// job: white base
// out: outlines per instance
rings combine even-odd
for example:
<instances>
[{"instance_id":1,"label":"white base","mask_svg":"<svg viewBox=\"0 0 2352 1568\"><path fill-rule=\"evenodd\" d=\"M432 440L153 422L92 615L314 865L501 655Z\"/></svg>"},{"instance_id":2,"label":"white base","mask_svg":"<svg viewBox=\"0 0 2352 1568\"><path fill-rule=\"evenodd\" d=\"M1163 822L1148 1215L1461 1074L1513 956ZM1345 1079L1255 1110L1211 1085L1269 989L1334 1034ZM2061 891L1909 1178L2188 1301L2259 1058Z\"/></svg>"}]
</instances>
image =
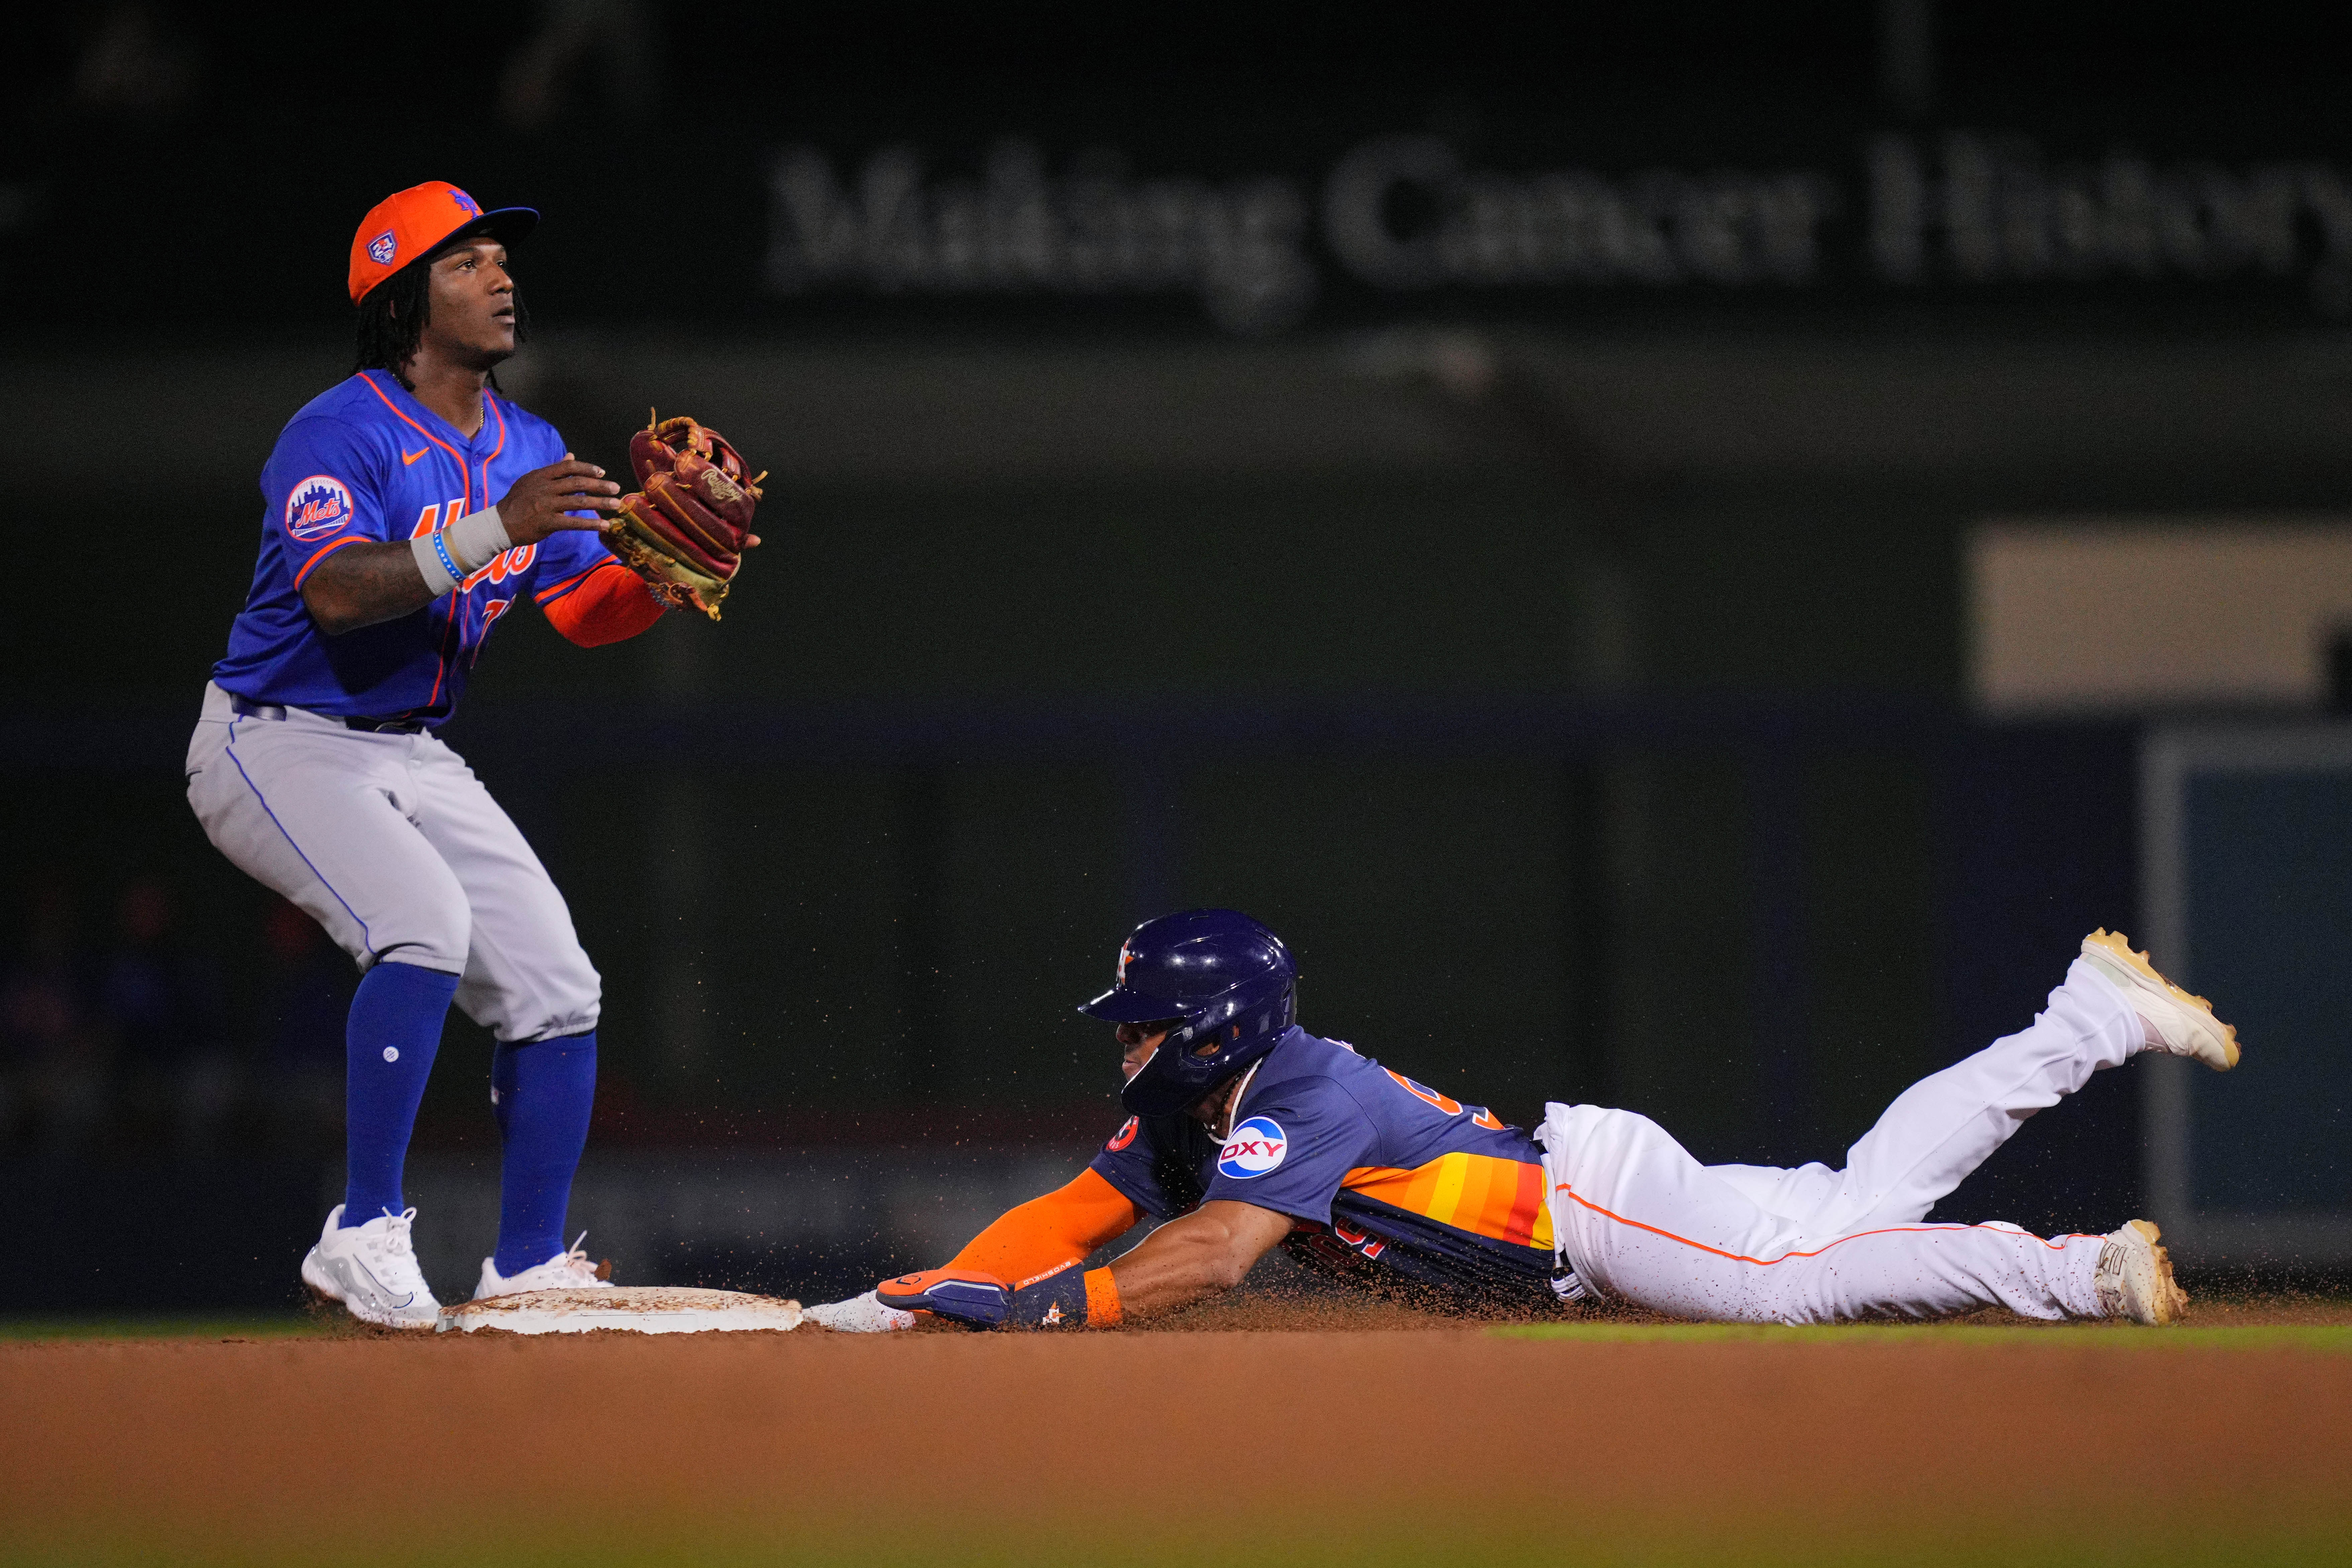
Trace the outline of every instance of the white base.
<instances>
[{"instance_id":1,"label":"white base","mask_svg":"<svg viewBox=\"0 0 2352 1568\"><path fill-rule=\"evenodd\" d=\"M437 1331L493 1331L521 1334L577 1333L607 1331L643 1333L789 1331L799 1325L803 1315L799 1302L733 1291L664 1287L617 1287L603 1289L559 1289L520 1292L442 1307L436 1325Z\"/></svg>"}]
</instances>

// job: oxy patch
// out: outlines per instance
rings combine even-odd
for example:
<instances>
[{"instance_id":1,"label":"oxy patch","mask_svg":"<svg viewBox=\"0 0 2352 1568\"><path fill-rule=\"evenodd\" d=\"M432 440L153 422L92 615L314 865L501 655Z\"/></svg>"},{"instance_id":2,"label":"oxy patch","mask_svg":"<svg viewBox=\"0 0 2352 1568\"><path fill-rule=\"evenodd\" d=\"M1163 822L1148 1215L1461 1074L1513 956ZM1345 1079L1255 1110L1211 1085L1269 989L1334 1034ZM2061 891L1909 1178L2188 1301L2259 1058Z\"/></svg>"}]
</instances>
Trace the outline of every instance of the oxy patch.
<instances>
[{"instance_id":1,"label":"oxy patch","mask_svg":"<svg viewBox=\"0 0 2352 1568\"><path fill-rule=\"evenodd\" d=\"M1287 1138L1283 1129L1273 1119L1260 1116L1248 1119L1236 1126L1222 1147L1217 1163L1218 1173L1232 1179L1242 1180L1252 1179L1270 1173L1282 1163L1287 1152Z\"/></svg>"},{"instance_id":2,"label":"oxy patch","mask_svg":"<svg viewBox=\"0 0 2352 1568\"><path fill-rule=\"evenodd\" d=\"M308 477L290 489L285 507L284 525L290 538L306 542L329 536L350 525L355 514L350 489L338 479L324 474Z\"/></svg>"}]
</instances>

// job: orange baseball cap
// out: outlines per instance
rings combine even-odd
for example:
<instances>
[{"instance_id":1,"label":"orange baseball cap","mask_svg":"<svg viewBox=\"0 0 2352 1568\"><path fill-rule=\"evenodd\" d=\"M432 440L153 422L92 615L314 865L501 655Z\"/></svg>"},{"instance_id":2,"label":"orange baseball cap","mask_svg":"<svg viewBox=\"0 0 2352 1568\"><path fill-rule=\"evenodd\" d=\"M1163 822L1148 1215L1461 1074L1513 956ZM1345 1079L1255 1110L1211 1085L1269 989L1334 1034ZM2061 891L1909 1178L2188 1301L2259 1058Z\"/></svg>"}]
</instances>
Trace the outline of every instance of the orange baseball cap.
<instances>
[{"instance_id":1,"label":"orange baseball cap","mask_svg":"<svg viewBox=\"0 0 2352 1568\"><path fill-rule=\"evenodd\" d=\"M411 262L431 255L453 242L484 233L508 244L519 241L535 227L541 215L534 209L516 206L485 212L469 195L447 182L431 181L403 190L386 198L366 215L354 236L350 257L349 290L355 306L375 287Z\"/></svg>"}]
</instances>

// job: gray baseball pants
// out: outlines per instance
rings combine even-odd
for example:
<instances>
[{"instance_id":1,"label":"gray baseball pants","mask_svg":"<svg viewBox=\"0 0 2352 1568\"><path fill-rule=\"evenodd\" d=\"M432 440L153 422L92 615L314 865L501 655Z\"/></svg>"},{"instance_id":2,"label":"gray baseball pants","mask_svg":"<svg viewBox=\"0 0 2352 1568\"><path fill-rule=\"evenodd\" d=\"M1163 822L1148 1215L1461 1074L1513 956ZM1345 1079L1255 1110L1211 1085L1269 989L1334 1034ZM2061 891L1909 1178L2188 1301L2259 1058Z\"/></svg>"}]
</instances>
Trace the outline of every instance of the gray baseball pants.
<instances>
[{"instance_id":1,"label":"gray baseball pants","mask_svg":"<svg viewBox=\"0 0 2352 1568\"><path fill-rule=\"evenodd\" d=\"M527 841L459 755L433 735L354 731L335 719L289 707L281 719L237 715L227 694L209 682L185 761L189 802L212 843L238 868L310 914L363 970L384 959L460 975L457 1006L503 1041L521 1044L593 1029L600 1013L601 979L577 940L567 905Z\"/></svg>"}]
</instances>

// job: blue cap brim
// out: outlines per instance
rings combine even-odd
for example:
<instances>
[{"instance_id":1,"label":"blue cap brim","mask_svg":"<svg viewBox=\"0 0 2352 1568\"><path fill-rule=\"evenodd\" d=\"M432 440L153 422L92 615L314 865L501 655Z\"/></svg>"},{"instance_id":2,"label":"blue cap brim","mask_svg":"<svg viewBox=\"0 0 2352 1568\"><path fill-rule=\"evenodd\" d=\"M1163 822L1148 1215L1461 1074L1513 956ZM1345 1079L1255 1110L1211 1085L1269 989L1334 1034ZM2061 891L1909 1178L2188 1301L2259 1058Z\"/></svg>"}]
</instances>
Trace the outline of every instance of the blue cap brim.
<instances>
[{"instance_id":1,"label":"blue cap brim","mask_svg":"<svg viewBox=\"0 0 2352 1568\"><path fill-rule=\"evenodd\" d=\"M1150 997L1115 985L1104 994L1076 1007L1081 1014L1104 1021L1118 1024L1143 1023L1174 1019L1186 1016L1181 1009L1171 1010L1171 1004L1164 998Z\"/></svg>"},{"instance_id":2,"label":"blue cap brim","mask_svg":"<svg viewBox=\"0 0 2352 1568\"><path fill-rule=\"evenodd\" d=\"M541 216L536 209L526 207L508 207L486 212L457 227L428 249L427 256L438 255L452 246L486 234L502 244L513 245L527 237L537 226Z\"/></svg>"}]
</instances>

